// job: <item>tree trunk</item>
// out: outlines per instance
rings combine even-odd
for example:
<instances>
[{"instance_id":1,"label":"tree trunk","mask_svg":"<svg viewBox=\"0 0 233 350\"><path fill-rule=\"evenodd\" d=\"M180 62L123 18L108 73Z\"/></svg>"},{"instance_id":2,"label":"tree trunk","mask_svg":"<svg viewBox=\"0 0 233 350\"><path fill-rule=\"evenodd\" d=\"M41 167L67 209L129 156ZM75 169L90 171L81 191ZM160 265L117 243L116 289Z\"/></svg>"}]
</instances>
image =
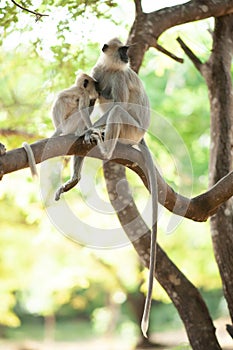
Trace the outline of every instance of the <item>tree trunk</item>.
<instances>
[{"instance_id":1,"label":"tree trunk","mask_svg":"<svg viewBox=\"0 0 233 350\"><path fill-rule=\"evenodd\" d=\"M215 330L207 308L199 292L168 257L158 244L157 251L156 277L168 294L178 311L186 329L190 343L195 350L204 350L209 349L214 350L221 349L215 335ZM129 187L125 177L125 168L120 165L109 162L104 164L104 175L110 200L117 214L122 226L145 266L149 267L150 249L150 232L144 221L143 221L131 195Z\"/></svg>"},{"instance_id":2,"label":"tree trunk","mask_svg":"<svg viewBox=\"0 0 233 350\"><path fill-rule=\"evenodd\" d=\"M211 135L210 174L209 181L211 186L232 170L232 164L233 158L232 154L233 140L233 94L231 78L231 67L233 43L233 16L229 15L215 19L215 28L213 40L213 50L207 66L208 67L207 80L211 109ZM233 321L233 256L232 252L233 242L233 209L232 211L233 200L230 199L222 205L216 214L211 219L211 231L214 250L222 281L225 298L226 298L232 321Z\"/></svg>"}]
</instances>

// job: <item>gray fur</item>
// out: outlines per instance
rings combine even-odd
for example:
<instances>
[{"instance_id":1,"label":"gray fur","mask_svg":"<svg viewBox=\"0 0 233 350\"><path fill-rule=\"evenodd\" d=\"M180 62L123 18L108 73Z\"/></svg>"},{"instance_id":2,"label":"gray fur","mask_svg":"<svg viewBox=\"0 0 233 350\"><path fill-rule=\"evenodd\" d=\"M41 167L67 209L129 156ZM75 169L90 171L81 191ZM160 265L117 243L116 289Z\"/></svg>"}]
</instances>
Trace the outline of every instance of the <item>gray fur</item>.
<instances>
[{"instance_id":1,"label":"gray fur","mask_svg":"<svg viewBox=\"0 0 233 350\"><path fill-rule=\"evenodd\" d=\"M151 234L150 263L148 293L146 299L142 320L141 327L144 336L147 337L147 334L151 304L153 285L153 280L155 271L156 257L157 221L158 199L156 174L152 158L149 150L143 138L149 126L150 120L150 108L148 98L141 81L138 76L128 65L127 47L122 44L119 39L115 38L105 44L100 57L92 71L93 78L98 82L98 86L100 93L100 107L103 106L104 115L94 124L95 128L106 124L105 136L104 140L109 142L99 144L100 150L105 159L109 159L112 157L117 141L128 144L138 144L143 156L148 169L148 175L153 204L153 218ZM104 104L111 102L110 107L106 108Z\"/></svg>"}]
</instances>

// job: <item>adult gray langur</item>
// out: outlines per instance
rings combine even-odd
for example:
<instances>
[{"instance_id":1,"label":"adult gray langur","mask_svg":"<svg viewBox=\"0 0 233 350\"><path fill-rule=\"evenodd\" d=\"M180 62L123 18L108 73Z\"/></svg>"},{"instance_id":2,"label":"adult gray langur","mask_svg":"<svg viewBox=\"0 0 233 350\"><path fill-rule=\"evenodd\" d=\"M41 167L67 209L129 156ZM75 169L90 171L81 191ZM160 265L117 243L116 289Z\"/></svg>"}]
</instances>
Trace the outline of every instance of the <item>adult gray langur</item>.
<instances>
[{"instance_id":1,"label":"adult gray langur","mask_svg":"<svg viewBox=\"0 0 233 350\"><path fill-rule=\"evenodd\" d=\"M94 128L105 126L105 131L104 142L99 144L100 151L105 159L111 158L117 142L138 146L144 158L148 174L151 194L152 196L152 221L151 240L150 255L149 278L148 293L147 293L141 327L143 334L146 338L147 334L152 296L154 273L155 273L156 255L157 223L158 202L157 183L155 170L152 157L143 137L148 129L150 121L150 109L148 97L141 81L138 76L130 67L128 53L129 46L122 44L120 40L116 38L111 40L103 46L102 53L93 69L91 74L98 84L100 108L103 106L103 116L94 124Z\"/></svg>"}]
</instances>

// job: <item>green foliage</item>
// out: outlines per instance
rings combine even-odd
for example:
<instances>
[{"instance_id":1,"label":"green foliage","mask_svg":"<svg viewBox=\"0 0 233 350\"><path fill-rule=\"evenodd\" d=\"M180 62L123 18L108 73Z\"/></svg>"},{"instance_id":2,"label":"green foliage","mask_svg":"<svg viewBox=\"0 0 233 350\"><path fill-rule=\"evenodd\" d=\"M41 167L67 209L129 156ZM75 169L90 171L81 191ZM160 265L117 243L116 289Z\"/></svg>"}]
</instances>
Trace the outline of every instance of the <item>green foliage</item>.
<instances>
[{"instance_id":1,"label":"green foliage","mask_svg":"<svg viewBox=\"0 0 233 350\"><path fill-rule=\"evenodd\" d=\"M50 15L47 17L42 17L39 21L35 23L36 16L19 8L9 1L3 0L0 5L3 19L2 28L0 29L1 39L0 44L7 45L12 45L12 41L16 40L25 42L30 43L32 49L37 54L42 54L47 57L49 52L49 56L60 62L78 59L80 62L84 57L83 53L84 41L86 45L86 36L92 35L94 29L87 28L86 23L89 20L95 21L100 18L104 18L108 19L111 15L111 10L118 6L115 1L109 0L93 1L95 0L66 1L62 0L57 2L52 1L42 1L37 11ZM35 11L34 1L23 1L23 6L28 9ZM75 44L78 40L81 47L77 48ZM46 35L50 32L50 38ZM119 24L118 20L115 21Z\"/></svg>"}]
</instances>

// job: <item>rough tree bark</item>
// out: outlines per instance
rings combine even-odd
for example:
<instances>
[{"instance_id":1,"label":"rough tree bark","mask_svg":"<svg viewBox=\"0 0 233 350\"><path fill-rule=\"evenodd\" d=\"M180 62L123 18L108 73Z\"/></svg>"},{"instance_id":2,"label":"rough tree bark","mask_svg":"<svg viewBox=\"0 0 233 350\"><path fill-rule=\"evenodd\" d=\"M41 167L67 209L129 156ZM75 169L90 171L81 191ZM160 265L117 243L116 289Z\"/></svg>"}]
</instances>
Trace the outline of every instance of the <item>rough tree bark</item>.
<instances>
[{"instance_id":1,"label":"rough tree bark","mask_svg":"<svg viewBox=\"0 0 233 350\"><path fill-rule=\"evenodd\" d=\"M214 44L212 54L208 62L208 78L206 80L208 85L211 108L211 143L210 166L210 187L222 177L232 170L232 166L233 156L232 152L233 146L233 94L231 78L231 68L233 44L233 16L229 15L216 19L213 41ZM216 215L211 218L211 229L213 245L216 259L222 280L224 293L230 313L232 322L233 322L233 257L232 253L233 241L233 202L231 198L221 206Z\"/></svg>"},{"instance_id":2,"label":"rough tree bark","mask_svg":"<svg viewBox=\"0 0 233 350\"><path fill-rule=\"evenodd\" d=\"M221 178L231 171L233 158L232 150L233 146L233 93L231 77L231 67L233 48L233 14L215 19L215 29L213 35L213 46L212 53L208 61L203 64L184 43L180 38L179 41L181 46L205 79L208 87L210 104L211 126L211 140L210 155L209 178L210 187L212 186ZM228 306L232 321L233 323L233 258L231 250L233 246L233 213L232 208L233 202L231 198L222 205L217 212L211 219L211 231L214 250L222 281L224 293Z\"/></svg>"},{"instance_id":3,"label":"rough tree bark","mask_svg":"<svg viewBox=\"0 0 233 350\"><path fill-rule=\"evenodd\" d=\"M211 188L202 194L190 199L175 192L165 181L155 166L157 177L159 203L175 214L176 214L198 222L206 221L210 216L214 214L223 203L233 196L233 172L231 172L221 179ZM83 157L87 156L102 159L100 152L96 149L95 145L87 145L83 143L83 138L78 138L72 134L65 136L61 136L50 139L44 139L36 142L30 145L34 154L35 160L37 164L51 158L67 155L78 155ZM119 143L117 146L113 155L114 163L118 163L127 167L139 175L147 189L149 189L146 174L145 164L140 152L131 147L127 147ZM5 155L0 156L0 180L4 175L29 167L27 156L25 151L22 147L7 152ZM127 154L128 160L125 159L125 154Z\"/></svg>"}]
</instances>

